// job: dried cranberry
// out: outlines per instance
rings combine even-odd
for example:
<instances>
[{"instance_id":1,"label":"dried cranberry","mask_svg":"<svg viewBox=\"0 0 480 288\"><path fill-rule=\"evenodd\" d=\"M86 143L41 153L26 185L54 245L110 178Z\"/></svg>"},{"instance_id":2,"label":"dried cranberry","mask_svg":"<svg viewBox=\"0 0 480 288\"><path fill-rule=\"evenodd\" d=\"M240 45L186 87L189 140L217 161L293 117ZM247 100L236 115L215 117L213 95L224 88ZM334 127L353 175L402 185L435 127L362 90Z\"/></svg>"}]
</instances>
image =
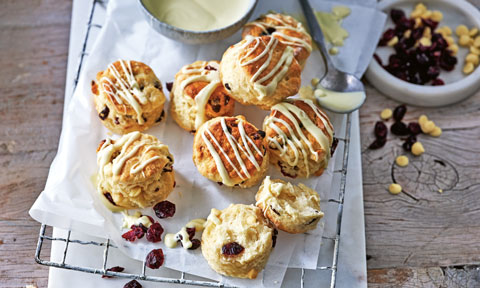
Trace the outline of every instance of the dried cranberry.
<instances>
[{"instance_id":1,"label":"dried cranberry","mask_svg":"<svg viewBox=\"0 0 480 288\"><path fill-rule=\"evenodd\" d=\"M390 129L393 134L400 136L408 135L410 132L405 123L401 122L395 122L391 127Z\"/></svg>"},{"instance_id":2,"label":"dried cranberry","mask_svg":"<svg viewBox=\"0 0 480 288\"><path fill-rule=\"evenodd\" d=\"M402 146L406 151L411 151L411 148L414 143L417 142L416 136L414 135L410 135L405 141Z\"/></svg>"},{"instance_id":3,"label":"dried cranberry","mask_svg":"<svg viewBox=\"0 0 480 288\"><path fill-rule=\"evenodd\" d=\"M332 144L330 151L332 157L335 152L338 145L339 139L335 137L334 136L332 143Z\"/></svg>"},{"instance_id":4,"label":"dried cranberry","mask_svg":"<svg viewBox=\"0 0 480 288\"><path fill-rule=\"evenodd\" d=\"M272 247L273 249L276 245L276 242L278 233L277 229L274 229L272 237Z\"/></svg>"},{"instance_id":5,"label":"dried cranberry","mask_svg":"<svg viewBox=\"0 0 480 288\"><path fill-rule=\"evenodd\" d=\"M189 236L189 239L192 240L195 235L196 230L195 227L188 227L187 226L186 231Z\"/></svg>"},{"instance_id":6,"label":"dried cranberry","mask_svg":"<svg viewBox=\"0 0 480 288\"><path fill-rule=\"evenodd\" d=\"M375 52L373 56L374 58L380 66L383 66L383 64L381 59Z\"/></svg>"},{"instance_id":7,"label":"dried cranberry","mask_svg":"<svg viewBox=\"0 0 480 288\"><path fill-rule=\"evenodd\" d=\"M384 146L386 142L386 138L377 138L375 141L370 144L368 148L371 149L378 149Z\"/></svg>"},{"instance_id":8,"label":"dried cranberry","mask_svg":"<svg viewBox=\"0 0 480 288\"><path fill-rule=\"evenodd\" d=\"M267 31L269 35L273 34L276 30L274 27L269 27L268 26Z\"/></svg>"},{"instance_id":9,"label":"dried cranberry","mask_svg":"<svg viewBox=\"0 0 480 288\"><path fill-rule=\"evenodd\" d=\"M376 122L374 130L375 136L378 138L385 138L387 137L387 133L388 131L387 127L383 122L379 121L377 122Z\"/></svg>"},{"instance_id":10,"label":"dried cranberry","mask_svg":"<svg viewBox=\"0 0 480 288\"><path fill-rule=\"evenodd\" d=\"M191 242L192 242L192 246L189 248L187 249L190 250L195 250L201 246L201 241L197 239L192 239Z\"/></svg>"},{"instance_id":11,"label":"dried cranberry","mask_svg":"<svg viewBox=\"0 0 480 288\"><path fill-rule=\"evenodd\" d=\"M406 113L407 109L405 105L400 105L395 108L393 113L393 117L395 121L401 121Z\"/></svg>"},{"instance_id":12,"label":"dried cranberry","mask_svg":"<svg viewBox=\"0 0 480 288\"><path fill-rule=\"evenodd\" d=\"M125 284L123 288L142 288L142 285L138 282L135 280L133 280Z\"/></svg>"},{"instance_id":13,"label":"dried cranberry","mask_svg":"<svg viewBox=\"0 0 480 288\"><path fill-rule=\"evenodd\" d=\"M105 120L108 117L109 113L110 110L109 110L108 106L105 106L105 107L98 115L101 120Z\"/></svg>"},{"instance_id":14,"label":"dried cranberry","mask_svg":"<svg viewBox=\"0 0 480 288\"><path fill-rule=\"evenodd\" d=\"M106 271L119 272L123 272L125 268L120 266L116 266L106 269ZM102 275L102 278L112 278L115 276L112 276Z\"/></svg>"},{"instance_id":15,"label":"dried cranberry","mask_svg":"<svg viewBox=\"0 0 480 288\"><path fill-rule=\"evenodd\" d=\"M457 58L451 55L449 51L447 50L445 50L442 54L440 58L439 63L441 68L447 71L452 71L457 63Z\"/></svg>"},{"instance_id":16,"label":"dried cranberry","mask_svg":"<svg viewBox=\"0 0 480 288\"><path fill-rule=\"evenodd\" d=\"M224 84L226 89L231 90L231 89L228 83L226 83Z\"/></svg>"},{"instance_id":17,"label":"dried cranberry","mask_svg":"<svg viewBox=\"0 0 480 288\"><path fill-rule=\"evenodd\" d=\"M438 25L438 22L434 21L430 19L422 18L422 23L426 26L430 27L432 31L435 30Z\"/></svg>"},{"instance_id":18,"label":"dried cranberry","mask_svg":"<svg viewBox=\"0 0 480 288\"><path fill-rule=\"evenodd\" d=\"M153 209L157 217L162 218L160 219L171 217L175 214L175 204L171 202L167 201L163 201L156 204Z\"/></svg>"},{"instance_id":19,"label":"dried cranberry","mask_svg":"<svg viewBox=\"0 0 480 288\"><path fill-rule=\"evenodd\" d=\"M161 236L164 231L163 227L157 222L155 222L148 228L146 236L147 241L152 242L160 242L161 240Z\"/></svg>"},{"instance_id":20,"label":"dried cranberry","mask_svg":"<svg viewBox=\"0 0 480 288\"><path fill-rule=\"evenodd\" d=\"M438 86L445 85L444 81L442 79L438 78L436 80L435 78L432 82L432 86Z\"/></svg>"},{"instance_id":21,"label":"dried cranberry","mask_svg":"<svg viewBox=\"0 0 480 288\"><path fill-rule=\"evenodd\" d=\"M416 122L412 122L408 124L408 128L410 132L410 134L415 135L417 135L421 133L421 129L420 125Z\"/></svg>"},{"instance_id":22,"label":"dried cranberry","mask_svg":"<svg viewBox=\"0 0 480 288\"><path fill-rule=\"evenodd\" d=\"M405 18L405 14L403 10L397 9L392 9L390 13L391 18L394 23L398 23L402 18Z\"/></svg>"},{"instance_id":23,"label":"dried cranberry","mask_svg":"<svg viewBox=\"0 0 480 288\"><path fill-rule=\"evenodd\" d=\"M141 239L147 231L147 228L141 224L137 226L136 225L132 225L131 227L131 230L123 234L122 237L123 238L128 241L133 242L138 239Z\"/></svg>"},{"instance_id":24,"label":"dried cranberry","mask_svg":"<svg viewBox=\"0 0 480 288\"><path fill-rule=\"evenodd\" d=\"M151 269L156 269L160 268L163 264L164 260L164 256L163 251L160 247L159 249L154 249L151 251L149 253L146 257L145 263L147 267L148 267Z\"/></svg>"},{"instance_id":25,"label":"dried cranberry","mask_svg":"<svg viewBox=\"0 0 480 288\"><path fill-rule=\"evenodd\" d=\"M217 71L217 69L216 68L209 65L208 65L203 68L206 70L213 71Z\"/></svg>"},{"instance_id":26,"label":"dried cranberry","mask_svg":"<svg viewBox=\"0 0 480 288\"><path fill-rule=\"evenodd\" d=\"M297 176L298 175L293 175L289 174L286 170L286 166L285 168L279 160L277 163L277 164L280 168L282 175L286 176L284 177L296 178Z\"/></svg>"},{"instance_id":27,"label":"dried cranberry","mask_svg":"<svg viewBox=\"0 0 480 288\"><path fill-rule=\"evenodd\" d=\"M418 40L423 36L424 30L426 28L422 27L417 27L419 28L414 28L411 33L411 38L415 40Z\"/></svg>"},{"instance_id":28,"label":"dried cranberry","mask_svg":"<svg viewBox=\"0 0 480 288\"><path fill-rule=\"evenodd\" d=\"M263 130L258 130L257 132L260 136L261 138L265 138L266 134Z\"/></svg>"},{"instance_id":29,"label":"dried cranberry","mask_svg":"<svg viewBox=\"0 0 480 288\"><path fill-rule=\"evenodd\" d=\"M170 92L171 92L173 86L173 82L167 82L166 85L167 90Z\"/></svg>"},{"instance_id":30,"label":"dried cranberry","mask_svg":"<svg viewBox=\"0 0 480 288\"><path fill-rule=\"evenodd\" d=\"M388 42L389 41L395 36L395 32L394 30L390 28L391 29L387 29L382 36L379 43L379 46L385 46Z\"/></svg>"},{"instance_id":31,"label":"dried cranberry","mask_svg":"<svg viewBox=\"0 0 480 288\"><path fill-rule=\"evenodd\" d=\"M107 193L104 193L104 195L109 202L114 205L116 205L110 193L109 192L105 192Z\"/></svg>"},{"instance_id":32,"label":"dried cranberry","mask_svg":"<svg viewBox=\"0 0 480 288\"><path fill-rule=\"evenodd\" d=\"M440 69L438 67L434 66L430 66L427 71L427 75L429 79L436 79L440 73Z\"/></svg>"},{"instance_id":33,"label":"dried cranberry","mask_svg":"<svg viewBox=\"0 0 480 288\"><path fill-rule=\"evenodd\" d=\"M245 248L236 242L231 242L224 245L223 244L222 250L222 254L226 256L235 256L243 252Z\"/></svg>"}]
</instances>

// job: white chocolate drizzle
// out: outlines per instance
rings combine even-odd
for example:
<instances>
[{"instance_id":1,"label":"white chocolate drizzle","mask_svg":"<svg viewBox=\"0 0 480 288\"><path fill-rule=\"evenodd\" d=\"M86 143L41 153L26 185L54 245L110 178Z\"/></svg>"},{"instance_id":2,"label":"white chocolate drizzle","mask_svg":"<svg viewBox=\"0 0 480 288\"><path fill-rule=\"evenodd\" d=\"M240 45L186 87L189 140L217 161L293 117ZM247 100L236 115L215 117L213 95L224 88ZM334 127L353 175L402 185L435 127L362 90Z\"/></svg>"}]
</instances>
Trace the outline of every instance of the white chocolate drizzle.
<instances>
[{"instance_id":1,"label":"white chocolate drizzle","mask_svg":"<svg viewBox=\"0 0 480 288\"><path fill-rule=\"evenodd\" d=\"M183 67L181 71L184 74L189 75L189 77L183 80L180 84L181 89L183 94L183 91L187 85L193 82L202 81L209 82L209 84L202 88L194 98L196 106L195 129L197 129L206 121L205 112L205 108L208 101L210 97L215 90L221 83L219 72L219 65L217 62L213 61L208 62L204 61L201 68L195 69L191 69L190 65ZM209 66L217 70L211 70L205 69L206 66Z\"/></svg>"},{"instance_id":2,"label":"white chocolate drizzle","mask_svg":"<svg viewBox=\"0 0 480 288\"><path fill-rule=\"evenodd\" d=\"M330 159L330 138L314 123L303 110L288 102L282 102L272 107L272 111L276 110L284 115L293 125L293 127L285 120L272 116L268 118L265 124L275 131L282 140L282 144L273 137L269 137L267 140L275 145L276 148L281 152L281 156L286 155L289 146L294 153L294 157L286 159L289 165L294 166L298 164L300 152L302 154L307 173L307 177L310 175L307 152L310 151L314 157L315 162L319 160L318 152L313 149L313 144L301 129L300 124L307 130L320 145L325 152L327 159ZM329 135L333 135L333 129L328 121L326 115L310 100L304 99L295 101L302 101L311 107L311 108L322 122ZM281 128L278 123L282 124L288 131L288 136Z\"/></svg>"},{"instance_id":3,"label":"white chocolate drizzle","mask_svg":"<svg viewBox=\"0 0 480 288\"><path fill-rule=\"evenodd\" d=\"M112 62L108 67L108 69L115 78L116 82L114 84L109 77L103 76L101 79L103 91L111 97L113 97L118 104L124 104L124 100L134 109L137 115L137 120L139 124L143 124L144 120L142 115L143 111L141 105L145 105L148 101L145 93L141 91L138 83L135 78L131 65L131 61L118 60L122 69L124 77L123 77ZM127 65L124 65L126 61Z\"/></svg>"},{"instance_id":4,"label":"white chocolate drizzle","mask_svg":"<svg viewBox=\"0 0 480 288\"><path fill-rule=\"evenodd\" d=\"M175 248L177 245L177 241L181 241L182 245L184 249L188 249L192 247L192 243L187 232L187 228L195 228L195 232L200 232L204 230L206 219L198 218L199 219L194 219L188 222L180 231L175 234L171 233L166 234L164 238L164 242L167 248Z\"/></svg>"},{"instance_id":5,"label":"white chocolate drizzle","mask_svg":"<svg viewBox=\"0 0 480 288\"><path fill-rule=\"evenodd\" d=\"M229 144L234 152L236 161L240 167L237 167L222 147L218 141L207 127L201 136L214 160L218 171L222 179L222 182L228 186L233 186L234 184L216 148L217 147L220 152L241 180L245 180L251 176L242 157L242 153L254 165L257 171L260 171L260 163L258 163L255 157L255 153L251 149L248 144L251 144L256 152L263 158L263 154L252 139L246 134L244 127L243 120L239 118L238 129L243 145L241 145L238 141L229 131L223 116L220 120L221 123L222 131L225 135ZM211 140L206 136L208 135Z\"/></svg>"},{"instance_id":6,"label":"white chocolate drizzle","mask_svg":"<svg viewBox=\"0 0 480 288\"><path fill-rule=\"evenodd\" d=\"M256 43L250 48L244 56L239 59L239 65L244 66L252 64L260 60L266 56L267 58L258 69L254 75L249 80L254 83L254 88L259 94L258 99L260 100L274 92L278 84L278 82L282 80L286 74L294 58L294 52L292 47L286 46L280 58L270 72L261 78L258 79L262 73L267 69L271 61L273 53L279 41L276 37L270 37L269 43L265 43L261 37L253 37L249 35L245 38L245 42L238 49L243 49L249 46L252 42ZM261 53L250 60L246 60L258 47L262 42L265 47ZM271 79L269 83L265 85L263 83L270 79Z\"/></svg>"},{"instance_id":7,"label":"white chocolate drizzle","mask_svg":"<svg viewBox=\"0 0 480 288\"><path fill-rule=\"evenodd\" d=\"M130 170L130 174L136 174L143 170L147 165L160 158L160 156L154 156L148 159L147 153L154 149L161 149L166 146L163 144L146 143L145 141L138 141L128 153L127 150L137 139L141 138L141 133L137 131L124 135L113 143L111 139L107 138L100 149L97 154L97 161L100 171L99 176L103 177L103 171L106 165L111 162L112 164L112 173L116 176L120 174L127 160L133 157L142 147L146 147L142 153L138 162L133 165ZM114 159L110 160L115 152L119 152L118 156Z\"/></svg>"},{"instance_id":8,"label":"white chocolate drizzle","mask_svg":"<svg viewBox=\"0 0 480 288\"><path fill-rule=\"evenodd\" d=\"M271 35L275 37L279 38L280 42L287 45L298 46L304 47L307 51L312 52L312 47L304 38L287 35L284 33L278 31L281 30L290 30L299 33L308 38L308 34L302 23L298 22L296 27L291 24L287 23L280 18L273 14L267 14L263 17L272 19L281 24L275 25L271 23L268 24L260 20L257 20L247 23L246 26L256 26L261 28L265 33L269 34L266 28L274 28L275 30Z\"/></svg>"}]
</instances>

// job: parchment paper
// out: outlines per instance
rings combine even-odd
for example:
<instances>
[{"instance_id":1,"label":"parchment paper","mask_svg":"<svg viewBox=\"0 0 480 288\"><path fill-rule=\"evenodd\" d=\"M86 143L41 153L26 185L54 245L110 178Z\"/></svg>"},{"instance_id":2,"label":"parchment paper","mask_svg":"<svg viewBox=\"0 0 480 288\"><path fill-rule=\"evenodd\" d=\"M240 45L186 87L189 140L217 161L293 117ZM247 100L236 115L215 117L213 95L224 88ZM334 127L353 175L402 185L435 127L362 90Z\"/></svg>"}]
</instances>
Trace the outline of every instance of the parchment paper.
<instances>
[{"instance_id":1,"label":"parchment paper","mask_svg":"<svg viewBox=\"0 0 480 288\"><path fill-rule=\"evenodd\" d=\"M175 73L184 65L199 60L221 59L224 49L240 40L239 33L223 41L208 45L192 46L181 44L170 40L153 31L143 19L135 1L110 1L105 24L92 49L65 117L57 156L52 164L45 190L37 200L30 211L33 218L49 225L74 230L101 237L109 237L130 257L140 260L153 248L162 247L166 255L165 266L197 275L238 285L256 287L266 286L273 287L280 286L287 266L314 269L316 265L323 228L323 221L316 230L303 235L279 234L277 245L264 272L255 280L241 280L221 277L209 268L200 251L186 251L181 248L169 249L160 244L152 244L143 239L132 244L120 239L122 215L108 211L98 200L94 186L90 179L97 169L95 150L100 140L108 136L108 132L101 124L94 108L90 88L90 82L98 71L103 70L109 63L119 59L130 59L144 62L153 68L156 74L163 83L172 81ZM254 203L254 195L258 187L247 189L229 189L211 182L200 175L191 160L193 136L179 128L171 118L167 116L167 122L147 131L169 145L174 156L177 187L168 199L177 205L177 213L173 218L159 221L167 232L175 232L191 219L207 216L211 208L223 209L231 203ZM364 55L360 58L347 50L366 50L349 44L349 38L335 61L351 64L351 71L364 71L372 54ZM301 10L297 2L260 1L253 17L272 9L299 14ZM321 177L301 181L319 192L322 199L328 199L331 184L333 164ZM307 85L312 78L323 74L320 56L314 51L308 61L302 76L303 84ZM256 108L237 105L236 113L245 115L249 121L260 127L266 113ZM346 19L344 25L353 37L356 25L353 20L351 28L346 20L361 17L364 24L366 9L372 16L378 13L374 9L352 6L352 15ZM311 4L318 10L330 10L332 3L324 2ZM340 127L343 117L330 114L334 127ZM269 172L272 178L284 178L272 167ZM142 213L152 215L152 209L146 209ZM382 24L376 37L374 43L378 38ZM362 35L372 35L371 31ZM365 24L365 30L371 24Z\"/></svg>"}]
</instances>

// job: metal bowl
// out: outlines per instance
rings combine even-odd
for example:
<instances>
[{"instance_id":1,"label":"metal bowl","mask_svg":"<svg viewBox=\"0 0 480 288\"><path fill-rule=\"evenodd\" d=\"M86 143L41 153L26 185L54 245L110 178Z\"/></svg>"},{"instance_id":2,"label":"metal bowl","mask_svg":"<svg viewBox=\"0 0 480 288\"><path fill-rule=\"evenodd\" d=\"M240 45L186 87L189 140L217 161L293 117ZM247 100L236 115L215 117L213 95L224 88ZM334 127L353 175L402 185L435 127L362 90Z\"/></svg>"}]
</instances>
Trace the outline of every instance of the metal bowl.
<instances>
[{"instance_id":1,"label":"metal bowl","mask_svg":"<svg viewBox=\"0 0 480 288\"><path fill-rule=\"evenodd\" d=\"M154 30L171 39L188 44L202 44L214 42L228 37L236 32L245 24L252 14L256 5L259 0L250 0L250 6L242 17L237 21L225 27L213 30L203 31L195 31L182 29L171 25L161 21L152 14L145 6L142 0L138 0L141 9L147 21Z\"/></svg>"}]
</instances>

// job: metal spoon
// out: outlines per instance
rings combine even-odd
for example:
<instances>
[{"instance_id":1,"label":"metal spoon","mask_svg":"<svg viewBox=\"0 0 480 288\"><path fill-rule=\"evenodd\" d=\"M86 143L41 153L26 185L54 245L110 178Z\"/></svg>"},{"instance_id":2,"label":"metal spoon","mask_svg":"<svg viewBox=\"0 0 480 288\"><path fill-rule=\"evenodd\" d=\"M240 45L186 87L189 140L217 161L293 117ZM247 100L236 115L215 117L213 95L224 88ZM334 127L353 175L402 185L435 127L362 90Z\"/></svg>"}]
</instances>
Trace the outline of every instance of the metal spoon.
<instances>
[{"instance_id":1,"label":"metal spoon","mask_svg":"<svg viewBox=\"0 0 480 288\"><path fill-rule=\"evenodd\" d=\"M307 0L299 0L306 18L312 37L319 49L325 63L326 69L326 73L320 80L319 85L328 90L339 92L363 92L363 99L359 99L359 103L350 109L346 110L339 110L325 105L321 105L325 108L334 112L341 113L349 113L356 110L362 106L365 101L365 90L363 84L357 77L352 74L341 71L337 69L331 60L325 45L323 34L312 8Z\"/></svg>"}]
</instances>

